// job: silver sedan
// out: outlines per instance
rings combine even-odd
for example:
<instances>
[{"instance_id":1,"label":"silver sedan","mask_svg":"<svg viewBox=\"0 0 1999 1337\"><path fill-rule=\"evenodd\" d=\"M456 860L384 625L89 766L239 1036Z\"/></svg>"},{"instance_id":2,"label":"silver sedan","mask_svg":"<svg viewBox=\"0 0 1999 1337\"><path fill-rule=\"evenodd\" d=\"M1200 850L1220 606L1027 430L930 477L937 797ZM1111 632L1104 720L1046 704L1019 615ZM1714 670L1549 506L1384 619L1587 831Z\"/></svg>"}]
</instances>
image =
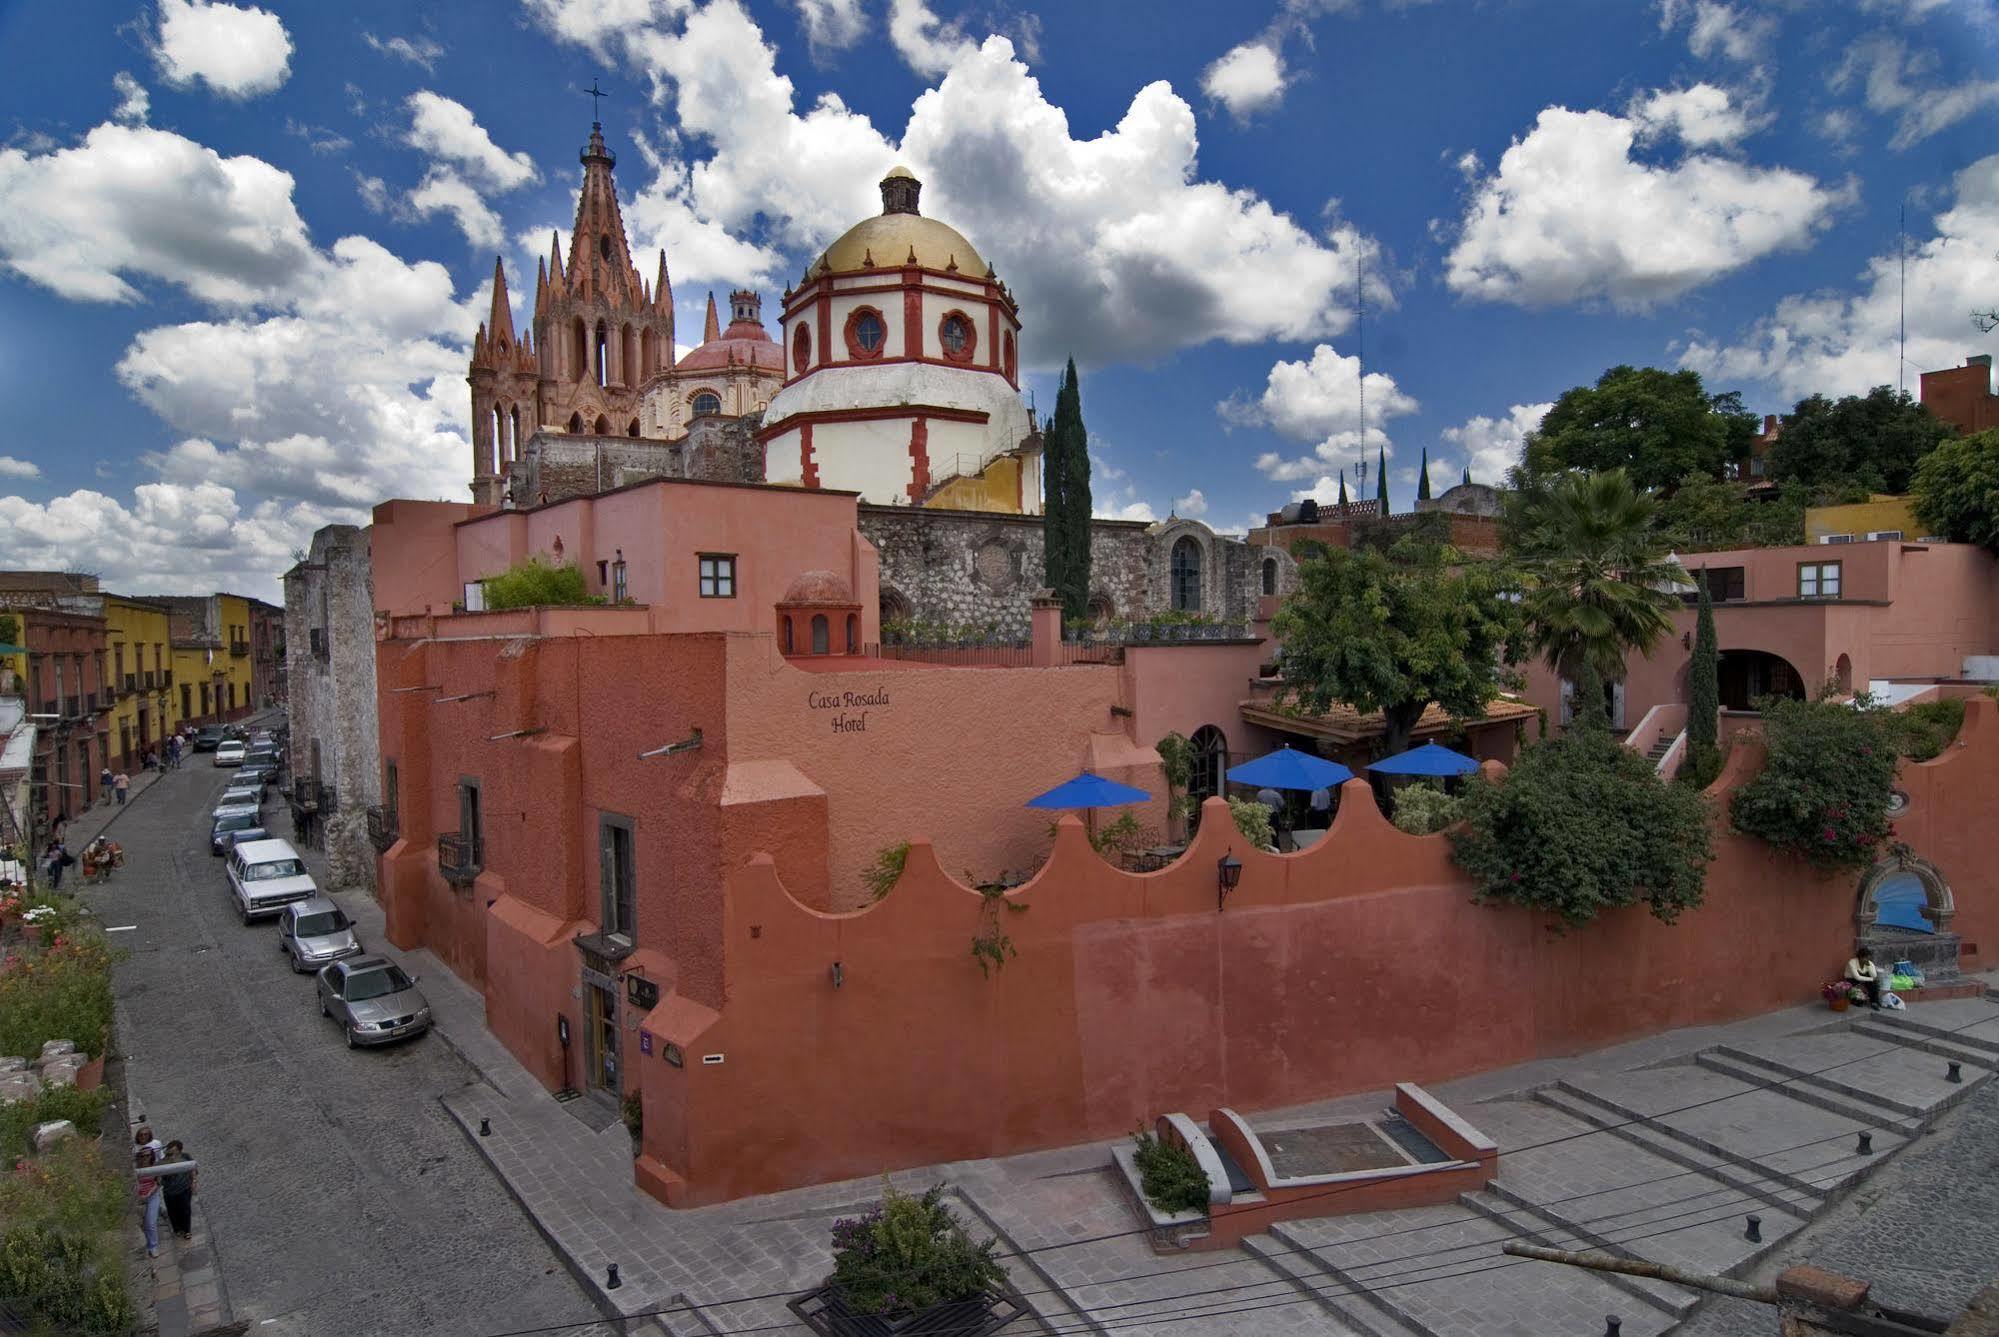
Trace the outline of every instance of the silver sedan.
<instances>
[{"instance_id":1,"label":"silver sedan","mask_svg":"<svg viewBox=\"0 0 1999 1337\"><path fill-rule=\"evenodd\" d=\"M386 1043L429 1030L432 1020L430 1007L413 980L397 966L381 956L366 956L337 961L318 971L316 988L321 1014L340 1022L349 1048Z\"/></svg>"}]
</instances>

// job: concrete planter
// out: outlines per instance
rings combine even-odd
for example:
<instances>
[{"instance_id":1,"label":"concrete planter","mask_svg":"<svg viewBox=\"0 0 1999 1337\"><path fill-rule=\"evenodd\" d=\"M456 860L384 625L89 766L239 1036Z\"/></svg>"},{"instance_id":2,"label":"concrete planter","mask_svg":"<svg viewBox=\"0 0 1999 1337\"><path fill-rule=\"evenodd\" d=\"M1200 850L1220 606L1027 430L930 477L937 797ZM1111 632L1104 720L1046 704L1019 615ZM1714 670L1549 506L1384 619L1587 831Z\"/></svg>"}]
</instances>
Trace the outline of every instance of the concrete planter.
<instances>
[{"instance_id":1,"label":"concrete planter","mask_svg":"<svg viewBox=\"0 0 1999 1337\"><path fill-rule=\"evenodd\" d=\"M897 1315L862 1314L850 1308L840 1290L829 1281L817 1290L790 1302L788 1306L809 1328L823 1337L983 1337L1001 1330L1028 1311L1024 1301L1010 1286L998 1291L987 1291L978 1298L944 1303L919 1311Z\"/></svg>"}]
</instances>

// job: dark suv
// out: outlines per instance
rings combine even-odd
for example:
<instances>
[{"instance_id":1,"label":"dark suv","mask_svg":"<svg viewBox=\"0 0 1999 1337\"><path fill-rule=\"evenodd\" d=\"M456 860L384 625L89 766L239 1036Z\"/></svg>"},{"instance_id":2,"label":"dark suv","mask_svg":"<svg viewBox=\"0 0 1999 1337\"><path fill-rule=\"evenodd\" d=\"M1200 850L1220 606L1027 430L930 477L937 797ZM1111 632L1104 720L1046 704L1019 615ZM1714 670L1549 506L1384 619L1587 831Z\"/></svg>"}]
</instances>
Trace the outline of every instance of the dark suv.
<instances>
[{"instance_id":1,"label":"dark suv","mask_svg":"<svg viewBox=\"0 0 1999 1337\"><path fill-rule=\"evenodd\" d=\"M226 730L221 726L204 726L199 729L195 736L193 747L196 752L213 752L225 740Z\"/></svg>"}]
</instances>

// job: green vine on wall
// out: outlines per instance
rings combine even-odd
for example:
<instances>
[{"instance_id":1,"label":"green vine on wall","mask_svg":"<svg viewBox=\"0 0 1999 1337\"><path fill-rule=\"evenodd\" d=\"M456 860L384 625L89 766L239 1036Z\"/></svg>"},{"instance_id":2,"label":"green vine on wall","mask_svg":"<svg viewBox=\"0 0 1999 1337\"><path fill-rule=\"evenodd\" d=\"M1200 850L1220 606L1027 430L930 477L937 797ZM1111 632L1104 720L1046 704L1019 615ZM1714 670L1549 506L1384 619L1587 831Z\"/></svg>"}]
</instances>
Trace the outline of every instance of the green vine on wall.
<instances>
[{"instance_id":1,"label":"green vine on wall","mask_svg":"<svg viewBox=\"0 0 1999 1337\"><path fill-rule=\"evenodd\" d=\"M971 941L971 954L978 963L983 977L989 978L1017 955L1017 950L1002 925L1001 909L1013 914L1024 913L1028 907L1005 899L1005 889L996 885L978 888L982 901L979 913L979 926Z\"/></svg>"},{"instance_id":2,"label":"green vine on wall","mask_svg":"<svg viewBox=\"0 0 1999 1337\"><path fill-rule=\"evenodd\" d=\"M872 900L879 901L892 889L902 875L910 848L909 842L905 841L884 847L878 851L873 862L861 871L861 879L870 891Z\"/></svg>"}]
</instances>

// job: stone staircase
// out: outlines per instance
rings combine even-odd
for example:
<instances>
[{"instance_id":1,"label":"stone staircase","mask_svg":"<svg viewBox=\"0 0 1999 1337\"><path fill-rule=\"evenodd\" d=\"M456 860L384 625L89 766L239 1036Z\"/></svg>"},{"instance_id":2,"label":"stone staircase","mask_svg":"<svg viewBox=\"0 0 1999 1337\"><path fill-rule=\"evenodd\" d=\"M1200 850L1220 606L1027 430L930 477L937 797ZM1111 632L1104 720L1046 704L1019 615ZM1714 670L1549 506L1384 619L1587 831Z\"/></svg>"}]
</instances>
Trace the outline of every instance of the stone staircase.
<instances>
[{"instance_id":1,"label":"stone staircase","mask_svg":"<svg viewBox=\"0 0 1999 1337\"><path fill-rule=\"evenodd\" d=\"M1291 1221L1244 1240L1243 1253L1261 1263L1281 1299L1255 1299L1265 1331L1376 1337L1596 1337L1615 1314L1626 1337L1669 1333L1701 1298L1682 1286L1511 1258L1500 1251L1509 1240L1666 1263L1701 1273L1739 1275L1999 1071L1999 992L1896 1012L1868 1012L1772 1038L1735 1040L1657 1066L1591 1074L1461 1110L1502 1148L1498 1178L1452 1205Z\"/></svg>"},{"instance_id":2,"label":"stone staircase","mask_svg":"<svg viewBox=\"0 0 1999 1337\"><path fill-rule=\"evenodd\" d=\"M1659 764L1677 741L1677 735L1660 738L1653 743L1647 754L1648 758L1656 769Z\"/></svg>"}]
</instances>

